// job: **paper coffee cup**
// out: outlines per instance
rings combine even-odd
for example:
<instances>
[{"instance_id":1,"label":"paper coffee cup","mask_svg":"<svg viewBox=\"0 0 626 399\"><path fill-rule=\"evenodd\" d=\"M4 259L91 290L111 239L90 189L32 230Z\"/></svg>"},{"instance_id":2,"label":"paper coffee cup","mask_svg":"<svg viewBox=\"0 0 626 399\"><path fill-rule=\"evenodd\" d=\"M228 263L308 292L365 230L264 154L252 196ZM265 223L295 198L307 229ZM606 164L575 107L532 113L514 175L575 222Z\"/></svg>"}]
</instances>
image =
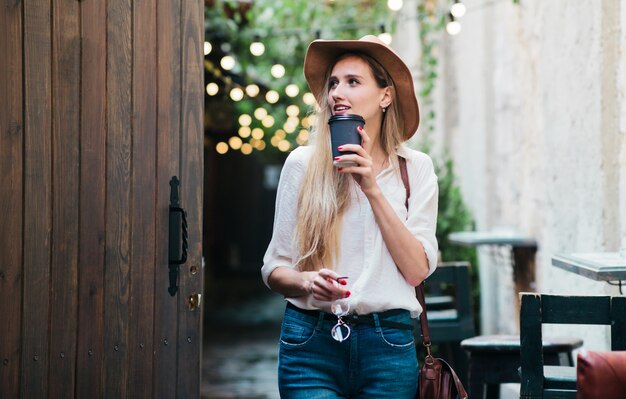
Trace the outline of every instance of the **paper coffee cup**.
<instances>
[{"instance_id":1,"label":"paper coffee cup","mask_svg":"<svg viewBox=\"0 0 626 399\"><path fill-rule=\"evenodd\" d=\"M357 163L350 161L345 161L339 162L334 160L338 156L349 154L354 154L354 152L348 151L340 152L337 147L347 144L361 144L361 136L357 129L359 126L363 127L365 122L362 116L353 114L342 114L338 115L333 115L328 122L330 130L332 155L333 153L333 164L337 167L355 166Z\"/></svg>"}]
</instances>

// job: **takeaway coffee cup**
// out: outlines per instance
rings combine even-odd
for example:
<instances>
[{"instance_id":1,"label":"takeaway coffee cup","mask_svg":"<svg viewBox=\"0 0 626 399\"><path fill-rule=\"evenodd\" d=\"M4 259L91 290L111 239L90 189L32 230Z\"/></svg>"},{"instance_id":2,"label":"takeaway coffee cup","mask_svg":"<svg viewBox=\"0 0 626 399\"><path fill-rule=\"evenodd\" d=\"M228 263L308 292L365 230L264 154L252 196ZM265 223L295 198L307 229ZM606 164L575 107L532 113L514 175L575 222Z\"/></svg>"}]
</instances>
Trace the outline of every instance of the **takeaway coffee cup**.
<instances>
[{"instance_id":1,"label":"takeaway coffee cup","mask_svg":"<svg viewBox=\"0 0 626 399\"><path fill-rule=\"evenodd\" d=\"M359 126L363 127L365 122L362 116L353 114L341 114L339 115L333 115L328 122L330 128L332 155L333 153L333 158L343 155L350 154L354 154L354 152L348 151L340 152L337 148L340 146L347 144L361 144L361 136L356 128ZM354 162L342 162L332 161L336 167L353 166L357 164Z\"/></svg>"}]
</instances>

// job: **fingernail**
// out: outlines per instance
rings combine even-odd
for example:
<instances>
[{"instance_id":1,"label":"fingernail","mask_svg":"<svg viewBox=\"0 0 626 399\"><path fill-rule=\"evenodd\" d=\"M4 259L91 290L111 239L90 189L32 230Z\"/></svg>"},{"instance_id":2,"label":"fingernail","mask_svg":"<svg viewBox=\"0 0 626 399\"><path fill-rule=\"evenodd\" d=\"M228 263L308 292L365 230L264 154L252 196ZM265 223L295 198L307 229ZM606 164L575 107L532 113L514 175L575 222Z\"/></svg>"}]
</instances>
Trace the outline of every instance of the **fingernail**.
<instances>
[{"instance_id":1,"label":"fingernail","mask_svg":"<svg viewBox=\"0 0 626 399\"><path fill-rule=\"evenodd\" d=\"M342 168L338 168L338 171L342 171L344 169Z\"/></svg>"},{"instance_id":2,"label":"fingernail","mask_svg":"<svg viewBox=\"0 0 626 399\"><path fill-rule=\"evenodd\" d=\"M334 159L335 161L339 161L340 159L340 157L335 157Z\"/></svg>"},{"instance_id":3,"label":"fingernail","mask_svg":"<svg viewBox=\"0 0 626 399\"><path fill-rule=\"evenodd\" d=\"M340 152L343 148L343 146L339 146L338 149Z\"/></svg>"},{"instance_id":4,"label":"fingernail","mask_svg":"<svg viewBox=\"0 0 626 399\"><path fill-rule=\"evenodd\" d=\"M339 283L342 285L347 285L347 284L346 280L339 280Z\"/></svg>"},{"instance_id":5,"label":"fingernail","mask_svg":"<svg viewBox=\"0 0 626 399\"><path fill-rule=\"evenodd\" d=\"M346 298L350 297L351 294L350 291L347 291L345 295L345 299Z\"/></svg>"},{"instance_id":6,"label":"fingernail","mask_svg":"<svg viewBox=\"0 0 626 399\"><path fill-rule=\"evenodd\" d=\"M362 132L363 131L363 127L359 126L357 128L359 132Z\"/></svg>"}]
</instances>

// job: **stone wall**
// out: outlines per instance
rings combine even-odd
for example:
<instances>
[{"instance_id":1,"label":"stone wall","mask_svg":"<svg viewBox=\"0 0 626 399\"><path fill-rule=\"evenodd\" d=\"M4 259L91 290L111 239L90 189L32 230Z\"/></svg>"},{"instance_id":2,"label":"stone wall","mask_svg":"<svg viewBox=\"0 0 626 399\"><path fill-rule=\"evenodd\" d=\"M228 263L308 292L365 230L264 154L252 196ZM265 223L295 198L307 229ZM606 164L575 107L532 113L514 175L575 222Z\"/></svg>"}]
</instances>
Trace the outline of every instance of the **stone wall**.
<instances>
[{"instance_id":1,"label":"stone wall","mask_svg":"<svg viewBox=\"0 0 626 399\"><path fill-rule=\"evenodd\" d=\"M619 1L521 0L518 6L511 1L466 0L468 13L461 19L462 31L457 37L441 33L438 50L440 75L435 96L436 127L433 139L438 149L446 147L451 151L464 197L476 220L477 229L511 228L536 238L539 244L537 256L537 291L546 293L595 295L618 294L617 288L563 271L551 266L551 255L558 253L615 251L626 247L626 5ZM516 308L511 299L511 272L504 266L502 250L482 248L479 255L483 301L483 332L511 332L517 330ZM394 45L403 56L412 61L420 53L417 39L408 39L406 35L417 23L415 18L400 17ZM573 334L584 337L586 345L600 349L607 346L608 335L594 327L573 330ZM417 4L412 0L405 3L406 8Z\"/></svg>"}]
</instances>

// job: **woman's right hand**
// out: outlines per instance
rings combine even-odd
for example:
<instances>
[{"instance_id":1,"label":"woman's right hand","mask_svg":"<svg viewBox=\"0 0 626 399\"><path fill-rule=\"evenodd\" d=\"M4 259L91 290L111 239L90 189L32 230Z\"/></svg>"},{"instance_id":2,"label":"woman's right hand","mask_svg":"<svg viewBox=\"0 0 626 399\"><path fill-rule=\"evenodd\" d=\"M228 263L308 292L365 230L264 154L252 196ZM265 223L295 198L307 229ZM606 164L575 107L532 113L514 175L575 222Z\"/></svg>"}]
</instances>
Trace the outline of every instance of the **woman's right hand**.
<instances>
[{"instance_id":1,"label":"woman's right hand","mask_svg":"<svg viewBox=\"0 0 626 399\"><path fill-rule=\"evenodd\" d=\"M345 279L339 278L342 277L332 270L326 269L322 269L317 272L310 272L310 277L307 291L318 301L326 301L330 302L341 299L347 298L350 296L350 292L345 287L347 283Z\"/></svg>"}]
</instances>

